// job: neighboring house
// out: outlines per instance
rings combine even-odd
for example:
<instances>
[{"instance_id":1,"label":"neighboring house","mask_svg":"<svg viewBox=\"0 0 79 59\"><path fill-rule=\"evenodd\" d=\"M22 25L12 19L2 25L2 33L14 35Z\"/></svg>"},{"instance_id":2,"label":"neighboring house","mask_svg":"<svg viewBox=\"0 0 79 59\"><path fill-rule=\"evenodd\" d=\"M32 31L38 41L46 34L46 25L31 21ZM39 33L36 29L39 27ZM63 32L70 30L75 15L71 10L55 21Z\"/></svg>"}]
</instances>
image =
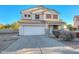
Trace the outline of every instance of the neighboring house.
<instances>
[{"instance_id":1,"label":"neighboring house","mask_svg":"<svg viewBox=\"0 0 79 59\"><path fill-rule=\"evenodd\" d=\"M64 24L65 23L61 21L59 17L60 15L61 14L57 11L53 9L49 9L42 6L36 6L38 7L27 9L28 10L23 10L21 11L22 19L20 22L19 34L22 35L42 35L50 33L51 35L52 31L53 30L58 30L63 28Z\"/></svg>"},{"instance_id":2,"label":"neighboring house","mask_svg":"<svg viewBox=\"0 0 79 59\"><path fill-rule=\"evenodd\" d=\"M78 28L76 29L79 30L79 15L73 17L75 18L73 19L74 23L74 28Z\"/></svg>"}]
</instances>

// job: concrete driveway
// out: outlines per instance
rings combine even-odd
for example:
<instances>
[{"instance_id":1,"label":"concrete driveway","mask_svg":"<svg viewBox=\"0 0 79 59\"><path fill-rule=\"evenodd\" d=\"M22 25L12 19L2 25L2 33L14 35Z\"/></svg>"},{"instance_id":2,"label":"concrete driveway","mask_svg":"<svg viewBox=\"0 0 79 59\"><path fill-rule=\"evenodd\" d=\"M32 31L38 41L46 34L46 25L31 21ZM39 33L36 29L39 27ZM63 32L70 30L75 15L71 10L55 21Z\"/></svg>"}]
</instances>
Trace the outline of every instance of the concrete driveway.
<instances>
[{"instance_id":1,"label":"concrete driveway","mask_svg":"<svg viewBox=\"0 0 79 59\"><path fill-rule=\"evenodd\" d=\"M19 39L11 45L6 49L0 53L5 54L70 54L75 53L75 54L79 53L79 52L78 48L77 50L67 46L57 40L53 39L54 38L50 38L47 36L21 36L20 39Z\"/></svg>"}]
</instances>

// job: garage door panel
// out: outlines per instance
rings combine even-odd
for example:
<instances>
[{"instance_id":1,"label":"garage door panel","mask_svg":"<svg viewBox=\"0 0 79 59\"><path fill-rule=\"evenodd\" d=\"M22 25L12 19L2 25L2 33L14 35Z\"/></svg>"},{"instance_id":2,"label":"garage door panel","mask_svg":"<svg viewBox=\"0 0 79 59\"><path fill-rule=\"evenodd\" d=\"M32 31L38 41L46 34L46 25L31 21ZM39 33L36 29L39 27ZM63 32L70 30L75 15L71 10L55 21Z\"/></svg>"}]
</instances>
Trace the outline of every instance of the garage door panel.
<instances>
[{"instance_id":1,"label":"garage door panel","mask_svg":"<svg viewBox=\"0 0 79 59\"><path fill-rule=\"evenodd\" d=\"M20 29L23 29L19 31L22 31L22 35L44 35L45 33L45 27L43 26L38 27L40 26L37 27L35 26L30 27L32 26L25 26Z\"/></svg>"},{"instance_id":2,"label":"garage door panel","mask_svg":"<svg viewBox=\"0 0 79 59\"><path fill-rule=\"evenodd\" d=\"M24 35L40 35L45 34L44 27L24 27Z\"/></svg>"}]
</instances>

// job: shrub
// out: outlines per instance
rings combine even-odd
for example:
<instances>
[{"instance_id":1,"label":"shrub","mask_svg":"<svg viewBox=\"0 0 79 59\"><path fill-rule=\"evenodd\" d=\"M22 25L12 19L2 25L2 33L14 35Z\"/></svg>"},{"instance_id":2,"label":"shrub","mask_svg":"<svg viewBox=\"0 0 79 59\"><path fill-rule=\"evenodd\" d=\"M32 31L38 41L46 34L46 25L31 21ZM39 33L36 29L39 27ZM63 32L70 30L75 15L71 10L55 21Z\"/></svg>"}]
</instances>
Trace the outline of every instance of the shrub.
<instances>
[{"instance_id":1,"label":"shrub","mask_svg":"<svg viewBox=\"0 0 79 59\"><path fill-rule=\"evenodd\" d=\"M66 31L62 33L61 32L60 38L61 38L66 41L71 41L75 38L75 34L71 32L67 31Z\"/></svg>"},{"instance_id":2,"label":"shrub","mask_svg":"<svg viewBox=\"0 0 79 59\"><path fill-rule=\"evenodd\" d=\"M58 31L52 31L52 33L56 36L54 37L59 38L60 32Z\"/></svg>"}]
</instances>

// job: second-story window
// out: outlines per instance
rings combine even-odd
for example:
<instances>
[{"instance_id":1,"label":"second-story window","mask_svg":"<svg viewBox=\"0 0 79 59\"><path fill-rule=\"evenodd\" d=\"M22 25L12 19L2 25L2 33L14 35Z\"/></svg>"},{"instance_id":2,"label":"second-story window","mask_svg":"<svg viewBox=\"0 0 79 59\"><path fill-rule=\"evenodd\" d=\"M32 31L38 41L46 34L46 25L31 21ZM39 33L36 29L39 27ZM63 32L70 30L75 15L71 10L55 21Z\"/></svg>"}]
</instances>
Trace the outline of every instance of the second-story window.
<instances>
[{"instance_id":1,"label":"second-story window","mask_svg":"<svg viewBox=\"0 0 79 59\"><path fill-rule=\"evenodd\" d=\"M29 14L25 14L24 17L28 17L28 18L32 16Z\"/></svg>"},{"instance_id":2,"label":"second-story window","mask_svg":"<svg viewBox=\"0 0 79 59\"><path fill-rule=\"evenodd\" d=\"M53 19L58 19L58 15L53 15Z\"/></svg>"},{"instance_id":3,"label":"second-story window","mask_svg":"<svg viewBox=\"0 0 79 59\"><path fill-rule=\"evenodd\" d=\"M78 25L78 29L79 31L79 27Z\"/></svg>"},{"instance_id":4,"label":"second-story window","mask_svg":"<svg viewBox=\"0 0 79 59\"><path fill-rule=\"evenodd\" d=\"M24 16L25 17L27 17L26 13Z\"/></svg>"},{"instance_id":5,"label":"second-story window","mask_svg":"<svg viewBox=\"0 0 79 59\"><path fill-rule=\"evenodd\" d=\"M28 15L28 17L31 17L31 15Z\"/></svg>"},{"instance_id":6,"label":"second-story window","mask_svg":"<svg viewBox=\"0 0 79 59\"><path fill-rule=\"evenodd\" d=\"M46 18L49 19L51 19L51 14L46 14Z\"/></svg>"},{"instance_id":7,"label":"second-story window","mask_svg":"<svg viewBox=\"0 0 79 59\"><path fill-rule=\"evenodd\" d=\"M79 21L79 17L76 17L76 21Z\"/></svg>"},{"instance_id":8,"label":"second-story window","mask_svg":"<svg viewBox=\"0 0 79 59\"><path fill-rule=\"evenodd\" d=\"M39 19L39 15L37 13L35 16L35 19Z\"/></svg>"}]
</instances>

